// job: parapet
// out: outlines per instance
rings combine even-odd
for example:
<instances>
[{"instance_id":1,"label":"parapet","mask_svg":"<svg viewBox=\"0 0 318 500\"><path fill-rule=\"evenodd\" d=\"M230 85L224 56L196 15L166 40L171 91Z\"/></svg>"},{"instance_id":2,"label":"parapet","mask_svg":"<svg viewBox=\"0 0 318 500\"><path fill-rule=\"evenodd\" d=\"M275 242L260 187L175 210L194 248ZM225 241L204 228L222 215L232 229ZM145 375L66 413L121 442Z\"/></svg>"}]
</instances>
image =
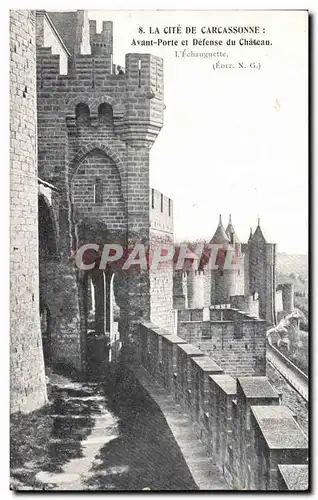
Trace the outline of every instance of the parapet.
<instances>
[{"instance_id":1,"label":"parapet","mask_svg":"<svg viewBox=\"0 0 318 500\"><path fill-rule=\"evenodd\" d=\"M258 426L269 449L280 450L283 458L283 453L285 450L289 450L295 454L294 460L300 460L293 463L306 463L308 452L308 442L305 435L294 418L289 408L281 405L277 406L267 406L252 406L251 409ZM299 450L299 455L297 452Z\"/></svg>"},{"instance_id":2,"label":"parapet","mask_svg":"<svg viewBox=\"0 0 318 500\"><path fill-rule=\"evenodd\" d=\"M169 198L158 191L154 189L150 188L150 228L154 230L163 232L173 234L173 201Z\"/></svg>"},{"instance_id":3,"label":"parapet","mask_svg":"<svg viewBox=\"0 0 318 500\"><path fill-rule=\"evenodd\" d=\"M306 437L288 408L280 404L280 397L265 376L241 377L237 380L222 370L218 358L205 355L201 350L190 343L183 343L179 337L165 332L151 324L142 323L140 327L141 341L139 345L141 363L155 382L163 387L190 417L197 437L202 440L210 456L235 490L266 490L297 489L304 490L308 488L308 470L307 466L308 446ZM297 468L297 481L292 482L293 472L292 466Z\"/></svg>"},{"instance_id":4,"label":"parapet","mask_svg":"<svg viewBox=\"0 0 318 500\"><path fill-rule=\"evenodd\" d=\"M284 465L278 465L279 474L279 478L278 480L280 488L278 489L282 490L297 491L308 490L308 465L301 464L294 465L296 464Z\"/></svg>"},{"instance_id":5,"label":"parapet","mask_svg":"<svg viewBox=\"0 0 318 500\"><path fill-rule=\"evenodd\" d=\"M98 55L106 54L111 55L113 54L113 21L104 21L102 25L102 30L100 33L96 33L96 20L89 20L90 32L90 42L92 54L93 56Z\"/></svg>"},{"instance_id":6,"label":"parapet","mask_svg":"<svg viewBox=\"0 0 318 500\"><path fill-rule=\"evenodd\" d=\"M266 376L250 376L246 377L242 377L238 378L238 397L240 392L244 395L244 399L251 400L262 398L270 401L274 404L279 404L279 395L272 386Z\"/></svg>"}]
</instances>

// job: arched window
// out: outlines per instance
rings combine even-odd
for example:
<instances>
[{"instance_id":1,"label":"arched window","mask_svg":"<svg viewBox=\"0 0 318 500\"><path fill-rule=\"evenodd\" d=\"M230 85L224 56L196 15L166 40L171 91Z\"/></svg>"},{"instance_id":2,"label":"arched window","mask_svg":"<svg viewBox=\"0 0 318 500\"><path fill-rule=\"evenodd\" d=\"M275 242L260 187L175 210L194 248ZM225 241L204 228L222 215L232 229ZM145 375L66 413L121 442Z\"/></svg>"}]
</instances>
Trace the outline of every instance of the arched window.
<instances>
[{"instance_id":1,"label":"arched window","mask_svg":"<svg viewBox=\"0 0 318 500\"><path fill-rule=\"evenodd\" d=\"M113 119L113 109L111 105L107 103L103 103L99 105L98 111L99 121L103 123L112 123Z\"/></svg>"},{"instance_id":2,"label":"arched window","mask_svg":"<svg viewBox=\"0 0 318 500\"><path fill-rule=\"evenodd\" d=\"M77 105L75 111L76 118L76 122L79 124L89 124L90 120L90 115L89 106L88 108L87 104L81 103Z\"/></svg>"}]
</instances>

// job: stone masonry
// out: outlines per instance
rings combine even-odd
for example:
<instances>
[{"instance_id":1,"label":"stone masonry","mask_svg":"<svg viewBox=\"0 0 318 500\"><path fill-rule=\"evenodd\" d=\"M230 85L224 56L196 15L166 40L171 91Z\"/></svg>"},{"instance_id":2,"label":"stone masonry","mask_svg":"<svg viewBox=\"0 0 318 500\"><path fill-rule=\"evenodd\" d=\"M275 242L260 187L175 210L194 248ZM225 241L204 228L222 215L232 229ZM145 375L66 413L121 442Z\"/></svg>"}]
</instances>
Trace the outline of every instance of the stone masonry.
<instances>
[{"instance_id":1,"label":"stone masonry","mask_svg":"<svg viewBox=\"0 0 318 500\"><path fill-rule=\"evenodd\" d=\"M46 389L39 314L39 296L38 233L37 184L36 131L36 86L35 11L10 10L10 183L10 250L11 258L10 281L10 302L11 306L10 323L11 338L10 345L10 383L11 412L21 411L26 412L31 411L43 405L46 400Z\"/></svg>"}]
</instances>

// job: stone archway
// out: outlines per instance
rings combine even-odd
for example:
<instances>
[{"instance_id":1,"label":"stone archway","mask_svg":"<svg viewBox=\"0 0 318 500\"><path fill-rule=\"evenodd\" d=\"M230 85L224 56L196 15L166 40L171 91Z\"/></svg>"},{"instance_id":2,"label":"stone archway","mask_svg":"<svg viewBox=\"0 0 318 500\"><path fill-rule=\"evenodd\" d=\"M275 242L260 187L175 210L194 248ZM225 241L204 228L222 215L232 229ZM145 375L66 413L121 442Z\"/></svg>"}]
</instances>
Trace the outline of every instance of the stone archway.
<instances>
[{"instance_id":1,"label":"stone archway","mask_svg":"<svg viewBox=\"0 0 318 500\"><path fill-rule=\"evenodd\" d=\"M50 365L52 360L52 338L53 320L50 305L50 295L53 284L50 278L52 265L55 266L55 262L58 258L57 235L57 228L52 208L43 194L38 195L38 214L39 268L39 311L43 350L45 365Z\"/></svg>"}]
</instances>

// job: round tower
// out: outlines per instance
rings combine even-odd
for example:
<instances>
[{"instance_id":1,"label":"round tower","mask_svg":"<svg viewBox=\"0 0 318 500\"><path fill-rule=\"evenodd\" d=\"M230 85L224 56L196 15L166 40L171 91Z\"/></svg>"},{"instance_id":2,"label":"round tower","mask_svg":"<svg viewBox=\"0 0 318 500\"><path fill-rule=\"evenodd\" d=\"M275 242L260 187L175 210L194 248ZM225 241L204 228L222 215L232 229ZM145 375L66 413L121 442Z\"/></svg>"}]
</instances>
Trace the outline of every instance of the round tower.
<instances>
[{"instance_id":1,"label":"round tower","mask_svg":"<svg viewBox=\"0 0 318 500\"><path fill-rule=\"evenodd\" d=\"M285 314L288 314L294 311L294 287L293 283L283 283L285 284L280 284L277 286L277 290L282 290L282 295L283 309Z\"/></svg>"},{"instance_id":2,"label":"round tower","mask_svg":"<svg viewBox=\"0 0 318 500\"><path fill-rule=\"evenodd\" d=\"M44 364L40 326L39 303L38 225L38 196L36 142L36 70L35 11L25 10L10 10L10 116L11 120L10 133L10 258L11 262L10 279L10 412L29 412L41 407L46 401L46 388Z\"/></svg>"},{"instance_id":3,"label":"round tower","mask_svg":"<svg viewBox=\"0 0 318 500\"><path fill-rule=\"evenodd\" d=\"M225 230L222 223L222 219L220 214L219 219L219 223L215 232L209 244L218 246L217 256L215 264L217 269L211 269L211 304L218 304L229 303L230 296L235 294L235 288L236 290L235 282L236 278L235 274L236 270L232 263L232 258L229 259L228 251L234 255L234 249L231 243L230 239ZM229 260L232 266L227 266Z\"/></svg>"},{"instance_id":4,"label":"round tower","mask_svg":"<svg viewBox=\"0 0 318 500\"><path fill-rule=\"evenodd\" d=\"M205 277L203 271L199 270L194 270L190 269L192 270L187 271L187 284L188 304L188 308L191 309L199 308L203 308L205 304L204 283Z\"/></svg>"}]
</instances>

